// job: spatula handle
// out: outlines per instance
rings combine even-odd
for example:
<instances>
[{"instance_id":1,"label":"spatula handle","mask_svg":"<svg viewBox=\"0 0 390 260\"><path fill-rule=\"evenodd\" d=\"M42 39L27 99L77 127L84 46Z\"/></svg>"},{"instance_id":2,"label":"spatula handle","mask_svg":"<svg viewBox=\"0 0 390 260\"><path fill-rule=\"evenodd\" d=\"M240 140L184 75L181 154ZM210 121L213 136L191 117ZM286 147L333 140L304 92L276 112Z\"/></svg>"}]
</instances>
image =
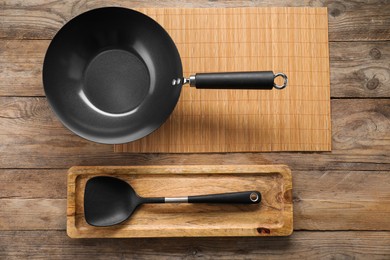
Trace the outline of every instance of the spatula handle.
<instances>
[{"instance_id":1,"label":"spatula handle","mask_svg":"<svg viewBox=\"0 0 390 260\"><path fill-rule=\"evenodd\" d=\"M164 198L164 203L212 203L235 204L256 204L260 203L261 199L261 193L257 191L246 191L242 192L225 193L219 194L201 195L197 196L179 197L173 197L169 198L169 197Z\"/></svg>"},{"instance_id":2,"label":"spatula handle","mask_svg":"<svg viewBox=\"0 0 390 260\"><path fill-rule=\"evenodd\" d=\"M256 191L246 191L242 192L227 193L219 194L204 195L196 196L189 196L188 199L188 203L216 203L239 204L256 204L260 203L261 199L261 195L260 192Z\"/></svg>"}]
</instances>

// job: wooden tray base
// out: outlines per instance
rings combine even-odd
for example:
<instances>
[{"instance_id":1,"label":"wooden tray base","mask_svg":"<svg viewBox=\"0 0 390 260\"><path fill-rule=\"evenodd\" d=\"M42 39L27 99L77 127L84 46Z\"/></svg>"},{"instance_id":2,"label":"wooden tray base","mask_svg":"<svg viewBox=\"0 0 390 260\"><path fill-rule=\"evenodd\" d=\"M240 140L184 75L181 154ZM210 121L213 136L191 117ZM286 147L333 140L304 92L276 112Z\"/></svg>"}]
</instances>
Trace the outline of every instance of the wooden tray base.
<instances>
[{"instance_id":1,"label":"wooden tray base","mask_svg":"<svg viewBox=\"0 0 390 260\"><path fill-rule=\"evenodd\" d=\"M135 166L113 167L72 167L69 171L68 179L67 232L71 238L119 238L142 237L182 237L205 236L284 236L289 235L293 232L292 189L291 173L288 167L281 165L265 165L201 166ZM231 192L247 190L259 190L262 194L263 198L260 205L174 204L151 204L141 206L130 219L119 225L108 227L92 227L85 222L83 204L85 184L89 178L102 175L118 177L129 182L140 196L161 196L168 197Z\"/></svg>"}]
</instances>

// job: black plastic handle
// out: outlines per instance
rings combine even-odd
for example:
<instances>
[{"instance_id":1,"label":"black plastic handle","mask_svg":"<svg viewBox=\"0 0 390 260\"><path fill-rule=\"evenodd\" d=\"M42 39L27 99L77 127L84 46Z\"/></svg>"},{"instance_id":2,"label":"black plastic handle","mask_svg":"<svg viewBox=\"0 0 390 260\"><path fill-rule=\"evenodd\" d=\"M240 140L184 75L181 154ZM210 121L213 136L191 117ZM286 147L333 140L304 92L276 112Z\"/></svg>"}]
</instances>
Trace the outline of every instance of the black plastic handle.
<instances>
[{"instance_id":1,"label":"black plastic handle","mask_svg":"<svg viewBox=\"0 0 390 260\"><path fill-rule=\"evenodd\" d=\"M193 80L190 84L200 89L267 89L271 90L274 86L274 73L271 71L261 71L257 72L240 72L218 73L197 73Z\"/></svg>"},{"instance_id":2,"label":"black plastic handle","mask_svg":"<svg viewBox=\"0 0 390 260\"><path fill-rule=\"evenodd\" d=\"M196 196L189 196L188 199L188 203L215 203L238 204L257 204L261 202L261 193L257 191L246 191L242 192L226 193L220 194L216 194Z\"/></svg>"}]
</instances>

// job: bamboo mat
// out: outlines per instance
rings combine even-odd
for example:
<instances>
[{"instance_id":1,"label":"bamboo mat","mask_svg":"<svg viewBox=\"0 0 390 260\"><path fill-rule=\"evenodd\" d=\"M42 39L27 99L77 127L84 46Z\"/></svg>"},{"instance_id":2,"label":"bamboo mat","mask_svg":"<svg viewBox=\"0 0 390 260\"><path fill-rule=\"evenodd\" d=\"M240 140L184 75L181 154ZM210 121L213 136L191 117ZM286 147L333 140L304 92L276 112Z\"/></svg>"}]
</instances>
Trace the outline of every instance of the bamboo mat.
<instances>
[{"instance_id":1,"label":"bamboo mat","mask_svg":"<svg viewBox=\"0 0 390 260\"><path fill-rule=\"evenodd\" d=\"M145 138L123 145L115 145L115 152L170 152L174 153L193 152L246 152L269 151L331 151L330 89L327 8L255 8L163 9L154 9L138 9L160 23L168 32L176 43L182 59L185 76L196 73L207 72L272 70L285 73L289 78L289 86L283 90L198 90L184 86L179 102L172 115L162 127Z\"/></svg>"}]
</instances>

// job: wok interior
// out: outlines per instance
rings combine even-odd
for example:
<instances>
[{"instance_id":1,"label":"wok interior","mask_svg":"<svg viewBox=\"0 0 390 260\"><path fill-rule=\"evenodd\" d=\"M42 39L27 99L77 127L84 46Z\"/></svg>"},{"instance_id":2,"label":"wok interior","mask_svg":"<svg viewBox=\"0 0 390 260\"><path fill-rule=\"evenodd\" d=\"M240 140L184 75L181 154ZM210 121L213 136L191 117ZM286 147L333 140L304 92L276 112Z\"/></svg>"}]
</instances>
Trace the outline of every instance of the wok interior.
<instances>
[{"instance_id":1,"label":"wok interior","mask_svg":"<svg viewBox=\"0 0 390 260\"><path fill-rule=\"evenodd\" d=\"M96 9L82 14L67 23L57 34L52 41L46 54L43 70L43 80L46 95L53 109L64 125L77 134L92 141L111 144L129 142L140 138L152 132L164 122L174 109L180 94L181 86L174 88L170 85L173 78L182 77L182 66L179 54L174 43L164 29L153 20L145 15L129 9L114 7Z\"/></svg>"}]
</instances>

